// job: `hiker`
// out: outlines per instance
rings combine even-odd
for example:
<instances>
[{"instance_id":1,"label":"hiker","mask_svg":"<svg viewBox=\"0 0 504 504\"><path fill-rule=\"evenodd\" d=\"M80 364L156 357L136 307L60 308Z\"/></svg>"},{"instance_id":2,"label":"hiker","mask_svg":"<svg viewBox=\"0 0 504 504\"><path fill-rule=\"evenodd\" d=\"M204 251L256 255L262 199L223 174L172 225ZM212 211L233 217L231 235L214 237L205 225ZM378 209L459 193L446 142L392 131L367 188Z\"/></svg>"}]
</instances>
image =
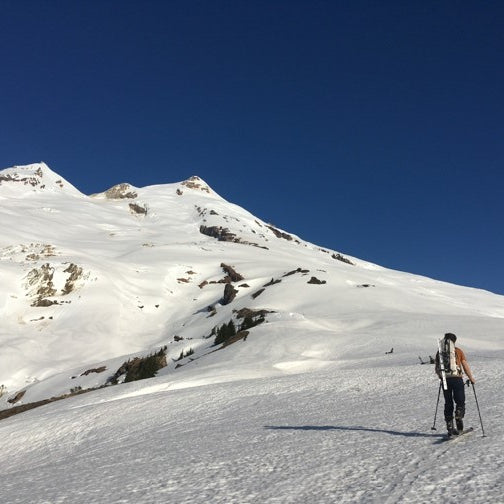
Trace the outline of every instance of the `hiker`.
<instances>
[{"instance_id":1,"label":"hiker","mask_svg":"<svg viewBox=\"0 0 504 504\"><path fill-rule=\"evenodd\" d=\"M444 413L447 429L449 435L458 435L458 433L463 431L463 420L465 413L465 393L463 375L464 372L473 385L475 381L464 352L460 348L455 347L456 335L452 333L446 333L443 340L440 343L446 379L447 388L443 390L445 402ZM442 379L439 350L436 355L435 363L435 371L439 378ZM455 404L455 427L453 423L454 415L454 402Z\"/></svg>"}]
</instances>

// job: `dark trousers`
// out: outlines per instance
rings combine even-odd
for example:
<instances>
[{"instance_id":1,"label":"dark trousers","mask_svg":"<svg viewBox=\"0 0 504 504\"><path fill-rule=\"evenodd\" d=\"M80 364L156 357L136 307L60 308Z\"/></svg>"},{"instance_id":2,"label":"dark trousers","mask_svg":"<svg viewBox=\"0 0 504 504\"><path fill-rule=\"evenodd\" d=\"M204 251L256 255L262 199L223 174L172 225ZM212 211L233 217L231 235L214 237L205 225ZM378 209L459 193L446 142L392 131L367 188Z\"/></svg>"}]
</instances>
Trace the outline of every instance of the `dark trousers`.
<instances>
[{"instance_id":1,"label":"dark trousers","mask_svg":"<svg viewBox=\"0 0 504 504\"><path fill-rule=\"evenodd\" d=\"M443 390L445 400L444 415L446 421L453 420L454 416L454 402L456 406L455 413L455 418L463 419L465 412L465 393L464 382L462 378L446 378L447 386L447 390Z\"/></svg>"}]
</instances>

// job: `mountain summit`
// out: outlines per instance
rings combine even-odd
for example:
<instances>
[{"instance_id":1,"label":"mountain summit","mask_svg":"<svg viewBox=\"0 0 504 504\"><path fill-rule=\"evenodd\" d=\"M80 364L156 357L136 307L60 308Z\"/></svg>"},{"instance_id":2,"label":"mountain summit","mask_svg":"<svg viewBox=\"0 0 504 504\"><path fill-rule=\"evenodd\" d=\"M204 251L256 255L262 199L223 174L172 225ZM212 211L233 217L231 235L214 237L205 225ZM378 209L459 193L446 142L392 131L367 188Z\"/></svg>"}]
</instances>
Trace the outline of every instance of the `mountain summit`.
<instances>
[{"instance_id":1,"label":"mountain summit","mask_svg":"<svg viewBox=\"0 0 504 504\"><path fill-rule=\"evenodd\" d=\"M464 288L385 268L306 242L302 238L264 222L242 208L221 198L199 176L177 183L137 188L123 182L100 194L86 196L42 163L0 171L0 216L4 231L0 239L0 266L2 274L0 293L1 328L0 385L4 385L0 408L122 381L128 376L126 362L159 353L164 365L159 374L189 373L197 367L219 376L237 371L253 376L296 372L350 359L356 346L374 359L377 337L384 346L396 348L395 354L410 359L412 352L425 353L426 343L449 327L453 331L472 328L483 319L504 319L504 298L480 290ZM422 337L412 342L406 339L412 323L422 327ZM225 366L215 354L225 355Z\"/></svg>"},{"instance_id":2,"label":"mountain summit","mask_svg":"<svg viewBox=\"0 0 504 504\"><path fill-rule=\"evenodd\" d=\"M64 192L68 194L78 195L82 194L77 189L49 168L44 162L21 166L16 166L2 170L0 173L0 197L19 197L26 194L45 192L54 193L60 193Z\"/></svg>"}]
</instances>

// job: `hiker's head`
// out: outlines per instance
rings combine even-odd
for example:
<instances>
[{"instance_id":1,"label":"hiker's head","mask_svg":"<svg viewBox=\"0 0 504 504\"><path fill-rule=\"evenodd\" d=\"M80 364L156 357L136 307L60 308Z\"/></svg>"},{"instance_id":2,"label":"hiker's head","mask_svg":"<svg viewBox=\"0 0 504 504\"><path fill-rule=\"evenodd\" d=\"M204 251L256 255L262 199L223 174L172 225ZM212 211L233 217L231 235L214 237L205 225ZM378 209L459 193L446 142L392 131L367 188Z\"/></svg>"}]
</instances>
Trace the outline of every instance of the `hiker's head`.
<instances>
[{"instance_id":1,"label":"hiker's head","mask_svg":"<svg viewBox=\"0 0 504 504\"><path fill-rule=\"evenodd\" d=\"M444 337L446 341L447 340L451 340L454 344L455 343L457 338L455 334L451 333L446 333Z\"/></svg>"}]
</instances>

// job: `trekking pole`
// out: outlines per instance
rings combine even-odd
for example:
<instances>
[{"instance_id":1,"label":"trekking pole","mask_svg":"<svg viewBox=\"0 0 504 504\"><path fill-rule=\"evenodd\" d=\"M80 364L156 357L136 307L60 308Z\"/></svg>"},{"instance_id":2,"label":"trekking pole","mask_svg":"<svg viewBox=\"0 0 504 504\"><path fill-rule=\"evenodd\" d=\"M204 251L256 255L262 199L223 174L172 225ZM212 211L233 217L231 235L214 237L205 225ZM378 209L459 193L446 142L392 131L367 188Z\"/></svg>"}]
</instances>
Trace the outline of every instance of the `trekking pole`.
<instances>
[{"instance_id":1,"label":"trekking pole","mask_svg":"<svg viewBox=\"0 0 504 504\"><path fill-rule=\"evenodd\" d=\"M438 408L440 397L442 382L440 381L438 392L436 407L435 412L433 425L431 428L431 430L437 430L435 426L436 422Z\"/></svg>"},{"instance_id":2,"label":"trekking pole","mask_svg":"<svg viewBox=\"0 0 504 504\"><path fill-rule=\"evenodd\" d=\"M474 394L478 412L481 426L482 430L482 437L486 437L483 426L481 415L479 406L476 394L474 383L472 383L472 386Z\"/></svg>"}]
</instances>

